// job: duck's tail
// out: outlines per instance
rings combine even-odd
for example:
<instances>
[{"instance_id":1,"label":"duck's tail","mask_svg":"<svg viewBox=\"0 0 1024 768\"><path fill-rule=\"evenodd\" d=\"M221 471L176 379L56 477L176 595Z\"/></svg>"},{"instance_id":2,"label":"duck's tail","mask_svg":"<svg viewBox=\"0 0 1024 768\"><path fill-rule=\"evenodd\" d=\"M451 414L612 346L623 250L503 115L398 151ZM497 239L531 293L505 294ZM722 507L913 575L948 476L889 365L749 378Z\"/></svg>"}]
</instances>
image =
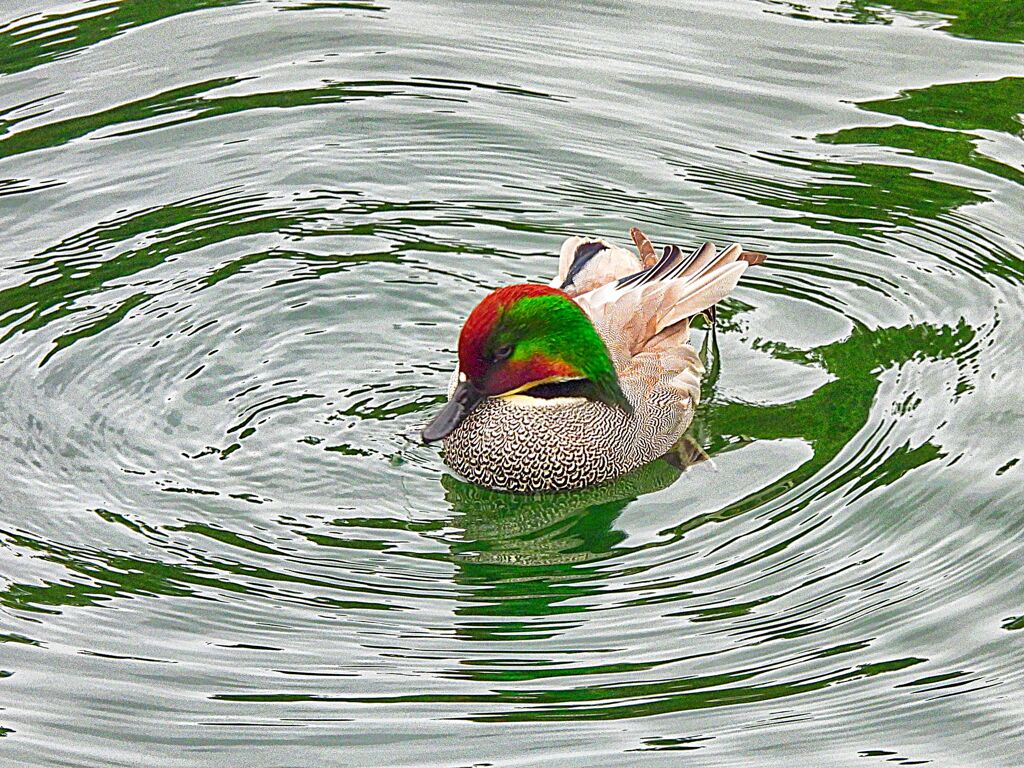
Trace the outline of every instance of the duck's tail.
<instances>
[{"instance_id":1,"label":"duck's tail","mask_svg":"<svg viewBox=\"0 0 1024 768\"><path fill-rule=\"evenodd\" d=\"M577 301L607 335L615 337L633 354L645 351L657 351L676 346L688 338L689 322L692 317L708 310L729 295L748 266L765 260L762 254L744 251L740 245L734 244L720 251L711 243L705 243L686 256L676 246L666 246L660 258L653 264L577 297Z\"/></svg>"}]
</instances>

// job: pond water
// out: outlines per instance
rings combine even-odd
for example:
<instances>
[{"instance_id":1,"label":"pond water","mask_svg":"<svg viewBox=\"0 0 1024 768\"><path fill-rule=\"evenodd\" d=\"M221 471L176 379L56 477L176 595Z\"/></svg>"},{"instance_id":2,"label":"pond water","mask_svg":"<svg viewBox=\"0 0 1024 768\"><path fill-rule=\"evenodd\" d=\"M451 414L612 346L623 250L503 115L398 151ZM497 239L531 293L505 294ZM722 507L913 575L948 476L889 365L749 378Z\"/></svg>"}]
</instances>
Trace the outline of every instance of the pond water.
<instances>
[{"instance_id":1,"label":"pond water","mask_svg":"<svg viewBox=\"0 0 1024 768\"><path fill-rule=\"evenodd\" d=\"M1024 4L1005 0L598 2L240 0L5 0L0 20L0 760L10 766L725 766L1018 765L1024 752L1024 330ZM624 241L638 225L658 243L735 242L770 254L721 310L718 350L692 435L713 459L681 473L663 461L605 488L548 497L508 497L461 484L416 436L444 397L460 321L491 287L551 277L562 238L580 231Z\"/></svg>"}]
</instances>

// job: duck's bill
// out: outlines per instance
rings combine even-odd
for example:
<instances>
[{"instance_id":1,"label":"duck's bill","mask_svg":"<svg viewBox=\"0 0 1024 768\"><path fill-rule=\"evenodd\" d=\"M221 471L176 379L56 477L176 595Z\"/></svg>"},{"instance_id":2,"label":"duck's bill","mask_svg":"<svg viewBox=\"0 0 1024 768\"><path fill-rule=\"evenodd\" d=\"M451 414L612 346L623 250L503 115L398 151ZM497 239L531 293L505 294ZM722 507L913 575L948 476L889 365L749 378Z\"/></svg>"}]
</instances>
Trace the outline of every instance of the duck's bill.
<instances>
[{"instance_id":1,"label":"duck's bill","mask_svg":"<svg viewBox=\"0 0 1024 768\"><path fill-rule=\"evenodd\" d=\"M485 397L474 385L467 381L459 384L449 400L421 433L421 437L424 443L430 443L444 438L452 433Z\"/></svg>"}]
</instances>

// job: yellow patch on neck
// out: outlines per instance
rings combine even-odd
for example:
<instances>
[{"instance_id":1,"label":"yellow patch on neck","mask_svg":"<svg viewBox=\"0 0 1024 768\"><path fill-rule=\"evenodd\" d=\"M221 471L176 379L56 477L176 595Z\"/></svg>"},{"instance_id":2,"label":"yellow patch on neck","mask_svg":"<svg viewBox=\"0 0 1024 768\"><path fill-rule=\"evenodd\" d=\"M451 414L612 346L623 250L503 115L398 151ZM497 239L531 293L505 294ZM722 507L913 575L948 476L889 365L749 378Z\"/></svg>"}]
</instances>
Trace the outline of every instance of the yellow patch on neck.
<instances>
[{"instance_id":1,"label":"yellow patch on neck","mask_svg":"<svg viewBox=\"0 0 1024 768\"><path fill-rule=\"evenodd\" d=\"M529 392L534 388L540 385L558 383L576 380L577 377L554 376L530 382L516 389L496 396L506 402L521 407L555 407L576 404L586 400L586 398L574 396L552 397L543 398L530 396Z\"/></svg>"}]
</instances>

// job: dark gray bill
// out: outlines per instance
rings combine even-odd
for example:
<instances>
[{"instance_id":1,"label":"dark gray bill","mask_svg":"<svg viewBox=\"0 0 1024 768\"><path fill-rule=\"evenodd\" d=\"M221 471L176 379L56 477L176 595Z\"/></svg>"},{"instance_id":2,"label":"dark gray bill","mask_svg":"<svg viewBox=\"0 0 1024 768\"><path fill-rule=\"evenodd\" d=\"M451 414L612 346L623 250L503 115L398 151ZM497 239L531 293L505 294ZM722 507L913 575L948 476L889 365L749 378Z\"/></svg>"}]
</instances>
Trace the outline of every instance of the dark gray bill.
<instances>
[{"instance_id":1,"label":"dark gray bill","mask_svg":"<svg viewBox=\"0 0 1024 768\"><path fill-rule=\"evenodd\" d=\"M424 429L421 434L422 442L428 443L443 439L452 433L478 404L486 397L469 382L462 382L457 387L449 401Z\"/></svg>"}]
</instances>

